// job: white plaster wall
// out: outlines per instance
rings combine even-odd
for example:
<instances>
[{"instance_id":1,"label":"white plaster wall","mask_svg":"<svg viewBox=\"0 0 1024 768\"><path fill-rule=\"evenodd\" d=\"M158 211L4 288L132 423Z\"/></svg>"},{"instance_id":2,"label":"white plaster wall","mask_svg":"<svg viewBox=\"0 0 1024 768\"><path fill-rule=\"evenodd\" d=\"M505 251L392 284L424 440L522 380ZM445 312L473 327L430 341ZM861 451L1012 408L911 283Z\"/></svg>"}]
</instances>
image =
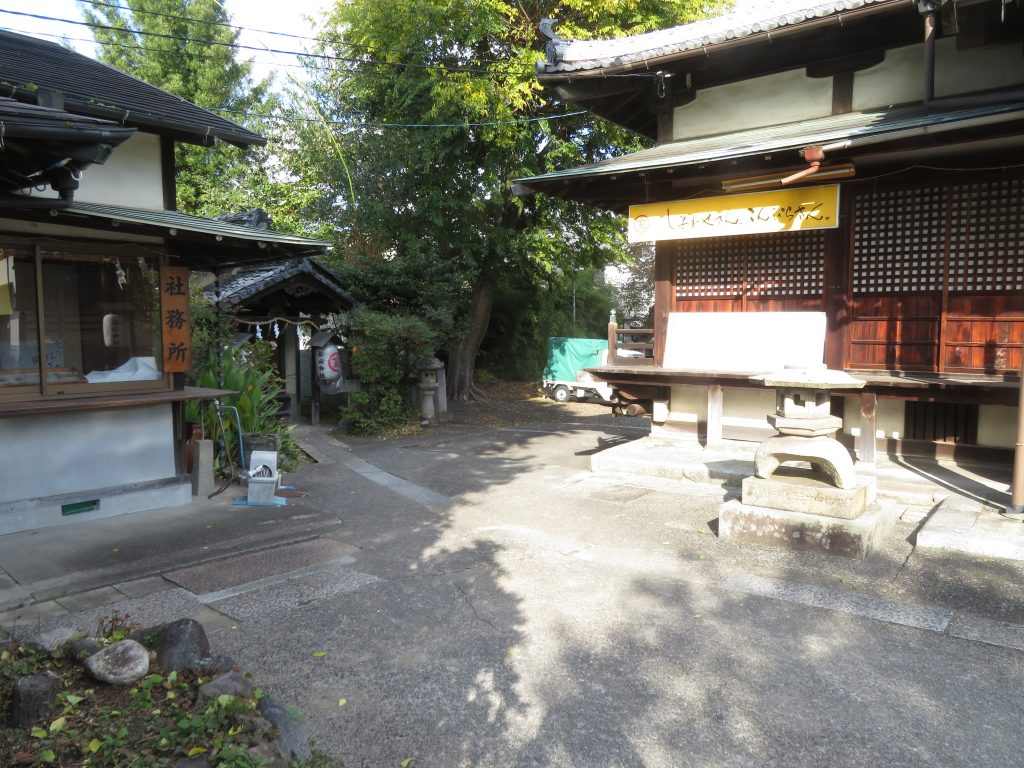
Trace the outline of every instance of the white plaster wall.
<instances>
[{"instance_id":1,"label":"white plaster wall","mask_svg":"<svg viewBox=\"0 0 1024 768\"><path fill-rule=\"evenodd\" d=\"M832 109L832 78L808 78L803 68L699 90L694 101L675 109L673 120L673 140L687 139L829 116ZM940 38L936 44L936 96L941 97L1024 84L1024 63L1020 43L957 51L955 38ZM887 51L884 62L854 74L853 111L860 111L920 101L923 97L923 43Z\"/></svg>"},{"instance_id":2,"label":"white plaster wall","mask_svg":"<svg viewBox=\"0 0 1024 768\"><path fill-rule=\"evenodd\" d=\"M4 446L4 458L0 470L0 503L67 494L81 494L83 500L89 500L91 490L126 484L164 479L175 476L172 412L170 403L150 406L12 417L0 419L0 445Z\"/></svg>"},{"instance_id":3,"label":"white plaster wall","mask_svg":"<svg viewBox=\"0 0 1024 768\"><path fill-rule=\"evenodd\" d=\"M1024 83L1024 61L1020 44L957 51L955 38L944 38L936 41L936 62L935 95L941 97L1016 85ZM853 111L863 111L886 106L920 101L923 97L924 47L923 43L887 51L883 62L871 68L855 73L854 80Z\"/></svg>"},{"instance_id":4,"label":"white plaster wall","mask_svg":"<svg viewBox=\"0 0 1024 768\"><path fill-rule=\"evenodd\" d=\"M723 394L723 425L763 428L768 429L767 414L775 412L776 402L774 389L737 389L725 388ZM705 419L707 410L707 390L706 386L690 385L677 385L671 387L668 418L668 422L687 423L693 424Z\"/></svg>"},{"instance_id":5,"label":"white plaster wall","mask_svg":"<svg viewBox=\"0 0 1024 768\"><path fill-rule=\"evenodd\" d=\"M903 438L905 401L900 399L878 398L876 406L876 438L888 438L899 439ZM859 436L860 432L860 396L845 396L844 407L845 416L843 432L850 435Z\"/></svg>"},{"instance_id":6,"label":"white plaster wall","mask_svg":"<svg viewBox=\"0 0 1024 768\"><path fill-rule=\"evenodd\" d=\"M832 78L807 78L804 69L798 69L697 91L695 101L675 109L673 117L673 138L679 140L829 116L832 108Z\"/></svg>"},{"instance_id":7,"label":"white plaster wall","mask_svg":"<svg viewBox=\"0 0 1024 768\"><path fill-rule=\"evenodd\" d=\"M979 410L979 416L977 440L979 445L992 447L1011 448L1016 447L1017 408L1009 406L991 405L980 405Z\"/></svg>"},{"instance_id":8,"label":"white plaster wall","mask_svg":"<svg viewBox=\"0 0 1024 768\"><path fill-rule=\"evenodd\" d=\"M79 189L75 194L76 201L155 210L164 210L159 137L152 134L136 132L133 136L116 148L105 164L90 166L83 172Z\"/></svg>"}]
</instances>

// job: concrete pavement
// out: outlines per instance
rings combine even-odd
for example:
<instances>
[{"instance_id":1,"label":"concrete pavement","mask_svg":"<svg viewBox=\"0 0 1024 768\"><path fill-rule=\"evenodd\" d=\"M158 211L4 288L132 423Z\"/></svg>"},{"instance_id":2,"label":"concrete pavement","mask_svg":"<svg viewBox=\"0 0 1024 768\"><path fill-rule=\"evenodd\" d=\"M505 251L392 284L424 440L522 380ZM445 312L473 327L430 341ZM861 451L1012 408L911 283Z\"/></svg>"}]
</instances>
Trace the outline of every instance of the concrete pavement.
<instances>
[{"instance_id":1,"label":"concrete pavement","mask_svg":"<svg viewBox=\"0 0 1024 768\"><path fill-rule=\"evenodd\" d=\"M348 448L323 431L301 429L302 443L316 459L289 480L310 495L283 508L232 507L224 501L0 538L0 607L0 626L36 636L90 628L115 606L144 623L194 614L207 625L215 651L231 653L266 689L303 711L317 744L349 766L479 766L1014 765L1024 746L1019 714L1024 708L1024 567L1011 561L915 551L911 542L928 510L908 508L879 553L862 562L740 546L717 540L712 527L725 490L695 487L682 493L590 473L591 454L644 433L620 427L529 425L502 430L455 426L413 438Z\"/></svg>"}]
</instances>

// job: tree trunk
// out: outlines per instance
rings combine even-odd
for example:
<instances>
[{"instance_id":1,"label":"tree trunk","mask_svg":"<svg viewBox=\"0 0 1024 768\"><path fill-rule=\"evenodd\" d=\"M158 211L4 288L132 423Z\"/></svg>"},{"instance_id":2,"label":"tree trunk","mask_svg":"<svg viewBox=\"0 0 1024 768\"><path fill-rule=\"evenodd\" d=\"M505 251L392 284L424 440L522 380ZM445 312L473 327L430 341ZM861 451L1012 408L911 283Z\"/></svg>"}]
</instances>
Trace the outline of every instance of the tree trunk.
<instances>
[{"instance_id":1,"label":"tree trunk","mask_svg":"<svg viewBox=\"0 0 1024 768\"><path fill-rule=\"evenodd\" d=\"M469 328L466 334L450 343L447 373L447 395L450 400L469 400L472 396L476 357L489 324L494 298L494 284L490 269L483 268L474 285L469 313Z\"/></svg>"}]
</instances>

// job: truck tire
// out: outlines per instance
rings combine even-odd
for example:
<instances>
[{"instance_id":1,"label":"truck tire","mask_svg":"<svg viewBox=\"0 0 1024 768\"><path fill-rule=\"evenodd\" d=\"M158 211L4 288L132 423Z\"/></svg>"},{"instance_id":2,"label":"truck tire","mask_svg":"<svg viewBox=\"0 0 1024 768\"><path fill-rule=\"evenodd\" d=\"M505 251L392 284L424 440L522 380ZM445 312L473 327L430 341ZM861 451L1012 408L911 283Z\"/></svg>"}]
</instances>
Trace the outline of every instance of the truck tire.
<instances>
[{"instance_id":1,"label":"truck tire","mask_svg":"<svg viewBox=\"0 0 1024 768\"><path fill-rule=\"evenodd\" d=\"M553 390L552 396L554 400L560 403L564 403L568 401L571 396L567 387L560 385Z\"/></svg>"}]
</instances>

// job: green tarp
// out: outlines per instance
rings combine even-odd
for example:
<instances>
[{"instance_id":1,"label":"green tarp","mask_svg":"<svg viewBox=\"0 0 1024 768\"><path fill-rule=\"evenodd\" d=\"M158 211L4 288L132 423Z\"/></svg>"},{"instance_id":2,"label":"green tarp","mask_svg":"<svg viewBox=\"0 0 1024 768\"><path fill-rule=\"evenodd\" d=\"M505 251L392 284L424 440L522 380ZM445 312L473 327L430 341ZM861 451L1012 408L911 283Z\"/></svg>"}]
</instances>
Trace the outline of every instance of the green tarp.
<instances>
[{"instance_id":1,"label":"green tarp","mask_svg":"<svg viewBox=\"0 0 1024 768\"><path fill-rule=\"evenodd\" d=\"M548 357L544 372L544 380L575 381L577 372L589 367L601 365L601 353L607 349L608 345L607 339L585 339L562 337L550 337L548 341Z\"/></svg>"}]
</instances>

